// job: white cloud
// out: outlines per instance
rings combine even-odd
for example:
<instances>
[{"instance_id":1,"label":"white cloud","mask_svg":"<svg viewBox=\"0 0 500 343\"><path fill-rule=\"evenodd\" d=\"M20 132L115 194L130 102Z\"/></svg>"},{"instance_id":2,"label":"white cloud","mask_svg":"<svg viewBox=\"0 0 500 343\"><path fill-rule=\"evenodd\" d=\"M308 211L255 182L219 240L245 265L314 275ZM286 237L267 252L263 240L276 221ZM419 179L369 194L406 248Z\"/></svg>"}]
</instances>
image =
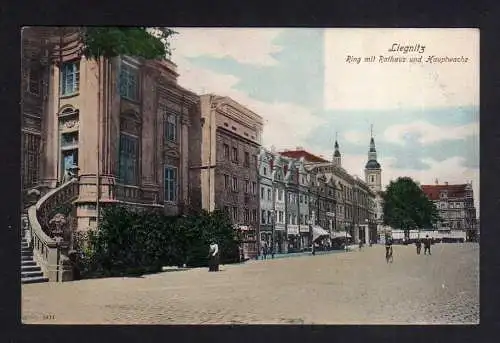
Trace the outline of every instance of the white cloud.
<instances>
[{"instance_id":1,"label":"white cloud","mask_svg":"<svg viewBox=\"0 0 500 343\"><path fill-rule=\"evenodd\" d=\"M416 121L409 123L392 125L386 128L383 134L385 140L390 142L402 144L404 143L404 136L408 134L418 134L419 136L418 141L423 144L429 144L445 140L454 140L463 139L471 135L479 133L479 123L476 122L460 126L449 127L437 126L425 121Z\"/></svg>"},{"instance_id":2,"label":"white cloud","mask_svg":"<svg viewBox=\"0 0 500 343\"><path fill-rule=\"evenodd\" d=\"M479 105L479 30L473 29L327 29L325 33L325 87L324 92L325 108L338 110L357 109L392 109L406 107L422 108ZM425 60L430 56L467 57L468 63L378 63L380 55L397 57L420 56ZM394 43L414 46L419 44L425 46L425 51L421 54L416 53L388 52ZM348 55L362 58L360 63L345 63ZM363 62L364 57L375 56L376 62Z\"/></svg>"},{"instance_id":3,"label":"white cloud","mask_svg":"<svg viewBox=\"0 0 500 343\"><path fill-rule=\"evenodd\" d=\"M364 132L356 130L352 130L345 132L344 135L343 134L345 141L356 144L365 143L368 141L369 137L367 133L368 132Z\"/></svg>"},{"instance_id":4,"label":"white cloud","mask_svg":"<svg viewBox=\"0 0 500 343\"><path fill-rule=\"evenodd\" d=\"M232 75L216 73L193 65L186 59L182 58L178 58L173 61L178 65L178 71L180 75L178 80L180 85L199 94L212 93L229 97L263 117L264 121L263 144L268 147L274 145L280 149L289 148L293 148L304 144L307 137L316 127L325 123L324 119L314 116L308 108L289 103L276 102L270 103L259 101L250 97L244 92L234 89L234 87L238 82L238 78Z\"/></svg>"},{"instance_id":5,"label":"white cloud","mask_svg":"<svg viewBox=\"0 0 500 343\"><path fill-rule=\"evenodd\" d=\"M174 28L179 34L173 36L171 40L174 61L178 57L187 57L208 56L218 58L228 57L233 59L240 63L265 66L270 66L277 63L272 54L280 51L281 47L273 43L273 40L281 33L282 29L258 29L236 28Z\"/></svg>"}]
</instances>

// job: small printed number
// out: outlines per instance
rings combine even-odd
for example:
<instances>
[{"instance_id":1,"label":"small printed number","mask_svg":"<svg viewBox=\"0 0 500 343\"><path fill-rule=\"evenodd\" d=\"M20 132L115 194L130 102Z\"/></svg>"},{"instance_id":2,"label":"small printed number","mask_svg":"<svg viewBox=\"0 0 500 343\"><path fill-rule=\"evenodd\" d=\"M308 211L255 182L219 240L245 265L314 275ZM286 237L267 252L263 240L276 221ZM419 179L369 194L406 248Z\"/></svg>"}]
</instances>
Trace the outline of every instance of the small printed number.
<instances>
[{"instance_id":1,"label":"small printed number","mask_svg":"<svg viewBox=\"0 0 500 343\"><path fill-rule=\"evenodd\" d=\"M55 315L53 314L44 314L43 317L44 320L53 320L55 319Z\"/></svg>"}]
</instances>

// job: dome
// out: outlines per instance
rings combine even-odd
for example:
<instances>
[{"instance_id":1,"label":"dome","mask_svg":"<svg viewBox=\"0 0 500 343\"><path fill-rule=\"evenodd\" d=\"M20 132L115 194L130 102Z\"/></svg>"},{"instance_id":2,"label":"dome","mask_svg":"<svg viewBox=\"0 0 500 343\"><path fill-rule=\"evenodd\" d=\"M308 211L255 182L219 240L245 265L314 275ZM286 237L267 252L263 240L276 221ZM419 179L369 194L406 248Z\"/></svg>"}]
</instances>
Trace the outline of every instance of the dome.
<instances>
[{"instance_id":1,"label":"dome","mask_svg":"<svg viewBox=\"0 0 500 343\"><path fill-rule=\"evenodd\" d=\"M341 157L341 155L339 151L337 149L334 153L334 157Z\"/></svg>"},{"instance_id":2,"label":"dome","mask_svg":"<svg viewBox=\"0 0 500 343\"><path fill-rule=\"evenodd\" d=\"M365 168L366 169L380 169L381 167L379 163L375 160L369 160L366 165Z\"/></svg>"}]
</instances>

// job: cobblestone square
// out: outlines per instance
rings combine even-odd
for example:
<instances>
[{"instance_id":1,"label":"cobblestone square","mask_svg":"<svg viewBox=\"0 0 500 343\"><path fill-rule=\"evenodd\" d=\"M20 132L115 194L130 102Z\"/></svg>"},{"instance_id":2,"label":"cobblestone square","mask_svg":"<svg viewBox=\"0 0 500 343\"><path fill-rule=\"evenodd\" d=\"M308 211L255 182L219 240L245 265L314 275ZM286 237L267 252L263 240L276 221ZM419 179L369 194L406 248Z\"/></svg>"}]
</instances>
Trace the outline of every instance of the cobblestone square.
<instances>
[{"instance_id":1,"label":"cobblestone square","mask_svg":"<svg viewBox=\"0 0 500 343\"><path fill-rule=\"evenodd\" d=\"M166 272L137 278L114 278L58 283L27 284L22 286L22 323L67 324L479 324L479 245L474 243L433 245L432 256L416 255L415 246L394 246L394 263L387 264L384 257L384 246L377 245L358 251L260 261L250 261L245 264L221 266L221 273L210 273L205 269Z\"/></svg>"}]
</instances>

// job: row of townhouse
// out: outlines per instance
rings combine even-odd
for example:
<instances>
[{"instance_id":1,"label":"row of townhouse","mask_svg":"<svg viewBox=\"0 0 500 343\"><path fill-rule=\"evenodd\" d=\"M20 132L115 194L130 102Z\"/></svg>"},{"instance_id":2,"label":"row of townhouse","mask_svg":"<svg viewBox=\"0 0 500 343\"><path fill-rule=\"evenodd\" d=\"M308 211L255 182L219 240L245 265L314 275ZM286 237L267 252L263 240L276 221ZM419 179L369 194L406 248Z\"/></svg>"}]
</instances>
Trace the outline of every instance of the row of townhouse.
<instances>
[{"instance_id":1,"label":"row of townhouse","mask_svg":"<svg viewBox=\"0 0 500 343\"><path fill-rule=\"evenodd\" d=\"M331 161L310 153L301 148L279 152L262 148L258 158L258 164L260 195L260 229L259 242L274 248L279 253L302 250L310 246L313 239L320 235L333 239L338 238L351 238L355 243L361 242L378 241L378 228L382 218L378 211L377 202L380 198L381 182L381 168L377 160L373 136L370 142L368 161L365 167L365 180L349 174L341 165L341 157L338 141L335 142L333 157Z\"/></svg>"}]
</instances>

